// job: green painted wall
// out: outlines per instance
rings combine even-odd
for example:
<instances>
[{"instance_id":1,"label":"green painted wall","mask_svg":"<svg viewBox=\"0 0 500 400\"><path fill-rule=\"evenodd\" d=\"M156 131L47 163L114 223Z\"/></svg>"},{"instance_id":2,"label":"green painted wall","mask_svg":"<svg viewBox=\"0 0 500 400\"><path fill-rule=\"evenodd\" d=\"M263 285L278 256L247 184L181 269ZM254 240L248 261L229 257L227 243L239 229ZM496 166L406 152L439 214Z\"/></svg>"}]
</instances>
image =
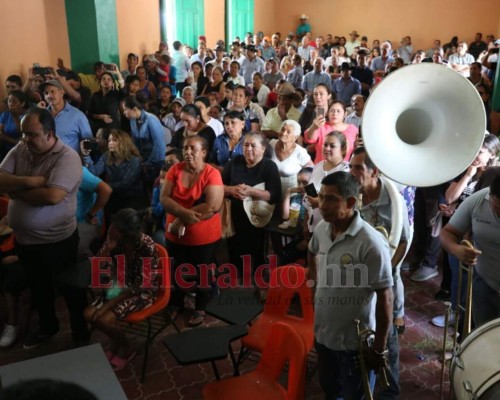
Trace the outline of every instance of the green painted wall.
<instances>
[{"instance_id":1,"label":"green painted wall","mask_svg":"<svg viewBox=\"0 0 500 400\"><path fill-rule=\"evenodd\" d=\"M119 63L119 57L118 34L117 28L115 0L65 0L67 22L70 46L71 62L72 69L81 72L91 73L94 61L102 61L106 63Z\"/></svg>"}]
</instances>

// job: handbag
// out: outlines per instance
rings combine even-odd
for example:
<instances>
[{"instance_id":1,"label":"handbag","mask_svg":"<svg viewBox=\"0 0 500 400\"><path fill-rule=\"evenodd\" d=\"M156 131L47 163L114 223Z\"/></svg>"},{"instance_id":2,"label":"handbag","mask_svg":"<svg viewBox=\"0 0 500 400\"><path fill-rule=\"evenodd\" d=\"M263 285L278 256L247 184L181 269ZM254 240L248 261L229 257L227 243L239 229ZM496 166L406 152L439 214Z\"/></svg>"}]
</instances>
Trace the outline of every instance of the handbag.
<instances>
[{"instance_id":1,"label":"handbag","mask_svg":"<svg viewBox=\"0 0 500 400\"><path fill-rule=\"evenodd\" d=\"M225 239L229 238L235 235L236 233L233 222L231 214L231 199L224 199L221 210L222 235L222 238Z\"/></svg>"}]
</instances>

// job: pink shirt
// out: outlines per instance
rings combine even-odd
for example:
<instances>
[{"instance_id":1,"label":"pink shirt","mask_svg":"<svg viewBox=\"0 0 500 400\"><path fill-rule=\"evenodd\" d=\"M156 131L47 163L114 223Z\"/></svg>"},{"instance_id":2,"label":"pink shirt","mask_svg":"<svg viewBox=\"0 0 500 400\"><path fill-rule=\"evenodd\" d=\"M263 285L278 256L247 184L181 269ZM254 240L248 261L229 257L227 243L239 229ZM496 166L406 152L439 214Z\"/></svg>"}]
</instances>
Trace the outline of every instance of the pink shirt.
<instances>
[{"instance_id":1,"label":"pink shirt","mask_svg":"<svg viewBox=\"0 0 500 400\"><path fill-rule=\"evenodd\" d=\"M318 131L317 135L317 139L313 140L308 140L306 135L308 130L304 136L304 142L310 144L315 144L315 150L316 154L314 164L316 164L324 159L323 152L322 150L325 138L330 132L334 131L334 127L326 122ZM346 156L343 160L348 162L354 149L354 145L356 138L358 134L358 129L355 125L347 124L347 128L343 131L340 131L346 136L347 144L348 142Z\"/></svg>"}]
</instances>

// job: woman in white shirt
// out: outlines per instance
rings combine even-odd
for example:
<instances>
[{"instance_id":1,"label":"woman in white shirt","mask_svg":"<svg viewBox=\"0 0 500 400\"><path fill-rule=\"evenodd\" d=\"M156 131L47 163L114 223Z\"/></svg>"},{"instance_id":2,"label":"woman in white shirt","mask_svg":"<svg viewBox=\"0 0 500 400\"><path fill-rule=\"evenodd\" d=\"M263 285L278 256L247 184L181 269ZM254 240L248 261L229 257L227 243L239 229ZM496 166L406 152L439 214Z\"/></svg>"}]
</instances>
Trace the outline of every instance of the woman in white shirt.
<instances>
[{"instance_id":1,"label":"woman in white shirt","mask_svg":"<svg viewBox=\"0 0 500 400\"><path fill-rule=\"evenodd\" d=\"M301 131L300 126L295 120L285 120L282 124L278 135L278 139L271 140L270 145L273 150L272 159L276 164L280 174L282 190L282 194L285 194L288 188L297 186L297 173L304 167L313 166L313 163L306 149L296 143Z\"/></svg>"},{"instance_id":2,"label":"woman in white shirt","mask_svg":"<svg viewBox=\"0 0 500 400\"><path fill-rule=\"evenodd\" d=\"M263 78L261 72L255 72L252 77L253 84L252 86L254 90L254 100L256 97L257 101L253 100L253 101L258 103L261 107L265 107L270 90L268 86L264 84Z\"/></svg>"},{"instance_id":3,"label":"woman in white shirt","mask_svg":"<svg viewBox=\"0 0 500 400\"><path fill-rule=\"evenodd\" d=\"M349 172L349 163L344 160L347 150L347 141L344 134L334 130L326 135L322 150L324 159L315 165L309 182L314 184L316 191L319 192L323 178L328 175L335 172L342 171ZM316 225L322 218L318 208L319 202L318 197L307 196L304 200L307 212L308 231L312 233Z\"/></svg>"}]
</instances>

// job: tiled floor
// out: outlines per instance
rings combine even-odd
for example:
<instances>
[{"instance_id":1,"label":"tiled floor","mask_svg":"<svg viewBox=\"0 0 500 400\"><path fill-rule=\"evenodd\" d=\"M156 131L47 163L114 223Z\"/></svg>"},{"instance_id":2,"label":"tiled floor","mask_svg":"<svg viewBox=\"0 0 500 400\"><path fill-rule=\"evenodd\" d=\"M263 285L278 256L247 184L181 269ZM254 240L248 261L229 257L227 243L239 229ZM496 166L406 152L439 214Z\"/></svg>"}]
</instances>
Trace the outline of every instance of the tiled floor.
<instances>
[{"instance_id":1,"label":"tiled floor","mask_svg":"<svg viewBox=\"0 0 500 400\"><path fill-rule=\"evenodd\" d=\"M438 399L441 365L439 361L443 330L432 326L429 321L431 317L443 312L444 308L443 302L434 301L433 294L437 291L440 281L439 277L425 283L414 283L404 277L406 285L406 332L400 336L401 350L401 380L402 392L401 399L406 400ZM140 368L142 364L142 356L137 356L126 369L117 374L129 399L166 399L170 400L183 399L201 399L201 390L206 383L215 380L210 364L196 365L184 367L178 365L158 338L152 348L145 385L140 383ZM0 351L0 364L2 365L67 349L70 345L70 336L64 307L62 301L58 306L60 319L66 321L60 333L48 343L33 351L24 351L19 343L12 348ZM322 399L316 375L306 385L306 399ZM232 369L229 360L217 362L223 378L231 375ZM248 361L243 364L243 370L252 369L254 364ZM96 342L104 338L96 333L91 340ZM221 322L209 318L208 325L217 325ZM170 327L166 334L170 334L175 331ZM447 376L445 390L448 390Z\"/></svg>"}]
</instances>

